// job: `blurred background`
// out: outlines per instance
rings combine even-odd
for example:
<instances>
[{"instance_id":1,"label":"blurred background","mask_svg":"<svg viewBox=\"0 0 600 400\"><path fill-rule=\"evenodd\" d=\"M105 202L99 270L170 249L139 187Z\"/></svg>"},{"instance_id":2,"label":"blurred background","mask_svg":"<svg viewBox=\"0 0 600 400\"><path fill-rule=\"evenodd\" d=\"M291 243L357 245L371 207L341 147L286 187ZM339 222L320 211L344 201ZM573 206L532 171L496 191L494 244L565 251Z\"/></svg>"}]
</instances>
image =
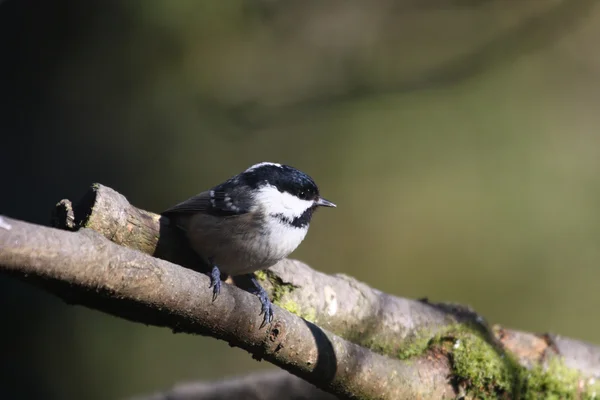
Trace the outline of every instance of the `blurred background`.
<instances>
[{"instance_id":1,"label":"blurred background","mask_svg":"<svg viewBox=\"0 0 600 400\"><path fill-rule=\"evenodd\" d=\"M122 192L135 206L158 212L263 160L282 162L300 168L315 178L325 197L339 204L337 210L318 213L305 242L292 256L328 273L343 272L393 295L469 304L492 322L523 330L557 333L600 344L600 177L600 51L600 4L594 0L428 0L330 1L240 0L220 1L96 0L0 0L0 165L2 172L0 214L48 225L52 208L62 198L78 199L94 181ZM273 367L219 341L131 323L83 307L67 305L35 288L0 276L1 350L0 397L4 399L113 399L159 390L181 381L218 379Z\"/></svg>"}]
</instances>

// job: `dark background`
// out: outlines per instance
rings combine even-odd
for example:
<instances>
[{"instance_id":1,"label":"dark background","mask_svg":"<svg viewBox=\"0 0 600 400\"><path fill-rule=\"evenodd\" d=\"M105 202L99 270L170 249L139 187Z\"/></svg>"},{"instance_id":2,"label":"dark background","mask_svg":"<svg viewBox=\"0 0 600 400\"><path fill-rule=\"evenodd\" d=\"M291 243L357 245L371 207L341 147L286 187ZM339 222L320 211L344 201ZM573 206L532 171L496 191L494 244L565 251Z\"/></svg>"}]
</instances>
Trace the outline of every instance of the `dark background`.
<instances>
[{"instance_id":1,"label":"dark background","mask_svg":"<svg viewBox=\"0 0 600 400\"><path fill-rule=\"evenodd\" d=\"M596 1L505 0L355 1L212 1L0 0L0 214L48 225L52 206L62 198L78 199L94 181L111 186L141 208L157 212L258 162L267 160L291 164L311 174L338 208L317 215L305 242L293 255L321 271L346 273L391 294L470 304L492 322L523 330L552 332L600 343L599 293L600 265L600 145L600 52L600 7ZM180 381L217 379L271 367L214 339L172 334L169 330L137 325L77 306L68 306L38 290L4 277L0 278L0 398L114 399L161 389Z\"/></svg>"}]
</instances>

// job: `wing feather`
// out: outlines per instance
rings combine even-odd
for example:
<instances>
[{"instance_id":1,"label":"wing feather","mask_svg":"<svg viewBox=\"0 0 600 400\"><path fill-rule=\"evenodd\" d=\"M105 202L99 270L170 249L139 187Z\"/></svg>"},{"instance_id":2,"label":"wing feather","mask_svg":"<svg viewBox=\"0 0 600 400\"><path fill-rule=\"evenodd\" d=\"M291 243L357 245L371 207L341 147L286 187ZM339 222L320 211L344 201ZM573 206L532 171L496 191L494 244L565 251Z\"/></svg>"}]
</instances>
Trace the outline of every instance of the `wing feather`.
<instances>
[{"instance_id":1,"label":"wing feather","mask_svg":"<svg viewBox=\"0 0 600 400\"><path fill-rule=\"evenodd\" d=\"M184 201L173 206L166 210L161 213L163 215L188 213L205 212L209 211L212 207L211 200L210 191L205 191L194 196Z\"/></svg>"},{"instance_id":2,"label":"wing feather","mask_svg":"<svg viewBox=\"0 0 600 400\"><path fill-rule=\"evenodd\" d=\"M248 197L236 191L230 191L219 188L203 192L196 195L160 213L165 216L198 213L204 213L224 217L244 214L250 211L250 205Z\"/></svg>"}]
</instances>

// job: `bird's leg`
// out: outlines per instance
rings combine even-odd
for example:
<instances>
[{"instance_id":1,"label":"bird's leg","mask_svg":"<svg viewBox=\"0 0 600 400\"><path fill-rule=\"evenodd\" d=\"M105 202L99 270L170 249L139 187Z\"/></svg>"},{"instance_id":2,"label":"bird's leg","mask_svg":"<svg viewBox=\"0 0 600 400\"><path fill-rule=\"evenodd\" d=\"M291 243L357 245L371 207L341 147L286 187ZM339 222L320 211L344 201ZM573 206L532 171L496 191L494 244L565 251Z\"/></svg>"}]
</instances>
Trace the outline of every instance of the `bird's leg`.
<instances>
[{"instance_id":1,"label":"bird's leg","mask_svg":"<svg viewBox=\"0 0 600 400\"><path fill-rule=\"evenodd\" d=\"M209 286L209 288L213 288L213 302L215 301L220 292L221 286L221 280L219 267L215 264L213 259L212 257L208 259L208 260L212 267L210 278L211 278L211 282Z\"/></svg>"},{"instance_id":2,"label":"bird's leg","mask_svg":"<svg viewBox=\"0 0 600 400\"><path fill-rule=\"evenodd\" d=\"M260 300L262 305L260 315L264 314L264 319L260 327L260 328L264 327L268 323L270 323L273 319L273 313L272 304L269 298L267 293L257 280L254 274L247 274L254 287L250 289L250 292L256 295Z\"/></svg>"}]
</instances>

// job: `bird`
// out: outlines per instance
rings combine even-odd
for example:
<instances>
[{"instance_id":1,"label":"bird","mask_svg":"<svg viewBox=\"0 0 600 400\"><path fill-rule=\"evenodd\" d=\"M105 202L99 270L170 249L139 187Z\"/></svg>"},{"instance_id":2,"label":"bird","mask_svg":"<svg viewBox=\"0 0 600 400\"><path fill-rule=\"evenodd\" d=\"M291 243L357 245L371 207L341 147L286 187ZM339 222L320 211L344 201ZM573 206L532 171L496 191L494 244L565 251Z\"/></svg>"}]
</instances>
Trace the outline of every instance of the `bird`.
<instances>
[{"instance_id":1,"label":"bird","mask_svg":"<svg viewBox=\"0 0 600 400\"><path fill-rule=\"evenodd\" d=\"M299 246L307 234L311 220L316 210L321 207L337 207L334 203L323 198L315 181L307 174L289 165L271 162L260 162L219 184L169 208L161 213L184 232L190 246L211 269L209 288L213 288L213 302L217 299L221 289L221 272L231 276L247 275L252 285L251 292L261 300L261 315L265 314L261 327L273 321L273 308L267 293L257 280L254 272L268 268L285 258Z\"/></svg>"}]
</instances>

